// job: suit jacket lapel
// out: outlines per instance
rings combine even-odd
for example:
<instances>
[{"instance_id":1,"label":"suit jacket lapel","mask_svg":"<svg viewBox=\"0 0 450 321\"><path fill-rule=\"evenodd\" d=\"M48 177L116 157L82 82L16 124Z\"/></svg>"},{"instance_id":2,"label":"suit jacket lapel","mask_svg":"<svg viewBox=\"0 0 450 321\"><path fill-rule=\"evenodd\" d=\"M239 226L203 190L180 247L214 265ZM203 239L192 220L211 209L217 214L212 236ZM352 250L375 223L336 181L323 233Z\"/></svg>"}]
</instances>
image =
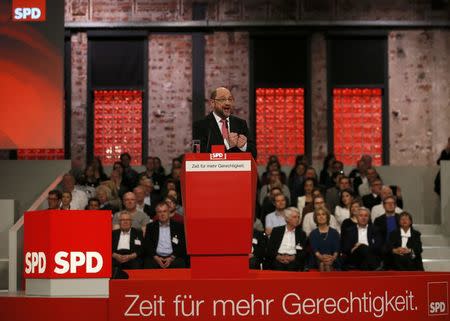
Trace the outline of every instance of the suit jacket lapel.
<instances>
[{"instance_id":1,"label":"suit jacket lapel","mask_svg":"<svg viewBox=\"0 0 450 321\"><path fill-rule=\"evenodd\" d=\"M212 112L211 112L208 117L209 117L209 127L211 134L210 146L211 145L215 145L219 144L223 145L223 139L221 131L219 128L215 118Z\"/></svg>"}]
</instances>

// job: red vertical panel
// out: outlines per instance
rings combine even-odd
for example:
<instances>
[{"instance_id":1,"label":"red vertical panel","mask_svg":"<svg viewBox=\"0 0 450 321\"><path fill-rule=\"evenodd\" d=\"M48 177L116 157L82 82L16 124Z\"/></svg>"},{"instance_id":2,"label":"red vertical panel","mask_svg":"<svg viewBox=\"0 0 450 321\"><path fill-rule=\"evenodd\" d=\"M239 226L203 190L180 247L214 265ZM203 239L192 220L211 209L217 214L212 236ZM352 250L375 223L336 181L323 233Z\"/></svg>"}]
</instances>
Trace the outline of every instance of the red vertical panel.
<instances>
[{"instance_id":1,"label":"red vertical panel","mask_svg":"<svg viewBox=\"0 0 450 321\"><path fill-rule=\"evenodd\" d=\"M345 165L354 165L362 154L368 154L372 156L374 164L378 166L382 165L382 90L378 88L373 89L367 88L337 88L333 90L333 113L334 135L334 151L338 159L343 161Z\"/></svg>"},{"instance_id":2,"label":"red vertical panel","mask_svg":"<svg viewBox=\"0 0 450 321\"><path fill-rule=\"evenodd\" d=\"M99 156L104 164L111 164L118 160L121 153L126 152L132 154L132 165L139 165L142 157L142 91L132 90L112 90L108 91L94 91L94 155Z\"/></svg>"},{"instance_id":3,"label":"red vertical panel","mask_svg":"<svg viewBox=\"0 0 450 321\"><path fill-rule=\"evenodd\" d=\"M64 149L18 149L17 152L17 156L19 160L60 160L64 159Z\"/></svg>"},{"instance_id":4,"label":"red vertical panel","mask_svg":"<svg viewBox=\"0 0 450 321\"><path fill-rule=\"evenodd\" d=\"M265 164L269 155L277 155L283 165L293 165L296 154L304 154L304 90L301 88L256 88L256 139L258 154L257 164Z\"/></svg>"}]
</instances>

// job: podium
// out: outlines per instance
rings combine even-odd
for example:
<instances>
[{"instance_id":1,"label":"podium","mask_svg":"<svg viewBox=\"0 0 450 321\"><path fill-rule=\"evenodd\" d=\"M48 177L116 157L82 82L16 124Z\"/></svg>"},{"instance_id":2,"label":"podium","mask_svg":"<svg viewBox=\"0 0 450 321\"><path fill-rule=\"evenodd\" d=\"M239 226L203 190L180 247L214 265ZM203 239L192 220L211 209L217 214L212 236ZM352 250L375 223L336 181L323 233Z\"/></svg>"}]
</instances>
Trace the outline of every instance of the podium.
<instances>
[{"instance_id":1,"label":"podium","mask_svg":"<svg viewBox=\"0 0 450 321\"><path fill-rule=\"evenodd\" d=\"M185 224L187 239L187 251L191 258L191 270L194 277L235 277L247 275L249 268L249 255L251 251L256 195L257 172L255 163L250 153L231 153L225 154L222 149L218 151L213 149L213 153L191 153L185 155L181 177L182 186L183 204L185 211Z\"/></svg>"},{"instance_id":2,"label":"podium","mask_svg":"<svg viewBox=\"0 0 450 321\"><path fill-rule=\"evenodd\" d=\"M24 214L24 265L25 293L29 295L64 296L74 295L78 296L109 295L109 279L111 275L112 260L111 241L112 236L111 211L55 210L30 211Z\"/></svg>"}]
</instances>

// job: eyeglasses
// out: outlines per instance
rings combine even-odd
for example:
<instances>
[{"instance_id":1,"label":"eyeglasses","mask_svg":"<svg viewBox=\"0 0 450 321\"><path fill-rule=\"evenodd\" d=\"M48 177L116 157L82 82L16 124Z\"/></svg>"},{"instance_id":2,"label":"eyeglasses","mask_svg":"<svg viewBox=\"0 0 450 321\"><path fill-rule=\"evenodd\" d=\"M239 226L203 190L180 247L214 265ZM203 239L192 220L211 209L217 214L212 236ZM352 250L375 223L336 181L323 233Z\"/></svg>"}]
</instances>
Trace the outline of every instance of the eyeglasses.
<instances>
[{"instance_id":1,"label":"eyeglasses","mask_svg":"<svg viewBox=\"0 0 450 321\"><path fill-rule=\"evenodd\" d=\"M50 200L55 201L60 200L58 198L54 197L48 197L47 200Z\"/></svg>"},{"instance_id":2,"label":"eyeglasses","mask_svg":"<svg viewBox=\"0 0 450 321\"><path fill-rule=\"evenodd\" d=\"M224 98L214 99L216 101L220 103L228 102L232 103L234 102L234 98L232 97L228 98Z\"/></svg>"}]
</instances>

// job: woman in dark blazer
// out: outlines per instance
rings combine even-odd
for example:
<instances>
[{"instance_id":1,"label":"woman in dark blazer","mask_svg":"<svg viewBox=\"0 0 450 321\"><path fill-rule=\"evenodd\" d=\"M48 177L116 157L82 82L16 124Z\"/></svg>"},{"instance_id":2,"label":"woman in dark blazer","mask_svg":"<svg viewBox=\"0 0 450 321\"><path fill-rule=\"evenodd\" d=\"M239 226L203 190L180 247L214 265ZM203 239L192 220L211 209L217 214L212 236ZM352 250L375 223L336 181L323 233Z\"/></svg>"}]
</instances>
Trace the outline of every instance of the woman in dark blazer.
<instances>
[{"instance_id":1,"label":"woman in dark blazer","mask_svg":"<svg viewBox=\"0 0 450 321\"><path fill-rule=\"evenodd\" d=\"M421 236L420 232L414 229L412 225L412 217L410 213L406 212L402 212L400 215L399 222L400 228L392 232L389 236L388 248L392 256L393 270L422 271L424 270L421 254L423 250L421 240Z\"/></svg>"}]
</instances>

